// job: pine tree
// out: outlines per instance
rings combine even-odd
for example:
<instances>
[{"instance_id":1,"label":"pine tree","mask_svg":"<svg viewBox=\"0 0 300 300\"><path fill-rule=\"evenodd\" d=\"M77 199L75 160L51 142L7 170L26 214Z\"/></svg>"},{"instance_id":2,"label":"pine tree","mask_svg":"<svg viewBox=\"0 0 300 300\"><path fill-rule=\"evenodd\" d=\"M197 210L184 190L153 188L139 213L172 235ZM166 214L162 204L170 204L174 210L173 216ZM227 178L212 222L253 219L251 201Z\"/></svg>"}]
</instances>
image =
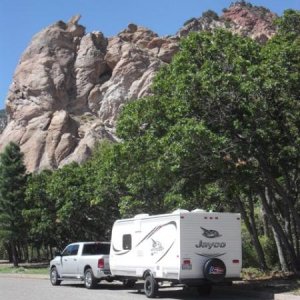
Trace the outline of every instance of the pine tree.
<instances>
[{"instance_id":1,"label":"pine tree","mask_svg":"<svg viewBox=\"0 0 300 300\"><path fill-rule=\"evenodd\" d=\"M14 266L18 266L19 256L17 252L17 245L24 240L24 221L22 215L22 211L24 207L24 195L26 184L26 169L23 162L23 155L20 150L19 146L13 143L11 143L6 146L3 153L0 154L0 237L5 243L9 245Z\"/></svg>"}]
</instances>

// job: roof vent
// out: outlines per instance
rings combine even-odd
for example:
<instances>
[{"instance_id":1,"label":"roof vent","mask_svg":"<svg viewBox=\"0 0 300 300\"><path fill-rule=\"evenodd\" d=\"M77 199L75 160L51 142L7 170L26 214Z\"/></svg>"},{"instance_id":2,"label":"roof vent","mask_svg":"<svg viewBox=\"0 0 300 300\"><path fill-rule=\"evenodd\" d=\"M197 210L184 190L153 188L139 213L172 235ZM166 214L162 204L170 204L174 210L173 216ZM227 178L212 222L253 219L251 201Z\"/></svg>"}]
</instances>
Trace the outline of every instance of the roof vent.
<instances>
[{"instance_id":1,"label":"roof vent","mask_svg":"<svg viewBox=\"0 0 300 300\"><path fill-rule=\"evenodd\" d=\"M192 210L191 212L194 213L202 213L207 212L205 210L197 208L197 209Z\"/></svg>"},{"instance_id":2,"label":"roof vent","mask_svg":"<svg viewBox=\"0 0 300 300\"><path fill-rule=\"evenodd\" d=\"M148 214L138 214L134 216L134 219L141 219L142 218L147 217L150 215Z\"/></svg>"},{"instance_id":3,"label":"roof vent","mask_svg":"<svg viewBox=\"0 0 300 300\"><path fill-rule=\"evenodd\" d=\"M178 209L172 212L172 214L189 213L189 211L184 209Z\"/></svg>"}]
</instances>

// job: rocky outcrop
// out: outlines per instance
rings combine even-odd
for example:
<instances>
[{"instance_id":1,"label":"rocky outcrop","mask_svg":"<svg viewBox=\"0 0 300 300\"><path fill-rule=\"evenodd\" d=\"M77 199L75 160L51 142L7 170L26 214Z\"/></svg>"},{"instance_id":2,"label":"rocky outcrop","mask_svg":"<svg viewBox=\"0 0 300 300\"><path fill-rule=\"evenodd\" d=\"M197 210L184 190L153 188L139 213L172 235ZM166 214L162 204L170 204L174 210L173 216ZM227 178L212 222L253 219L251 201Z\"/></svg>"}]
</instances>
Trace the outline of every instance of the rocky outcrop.
<instances>
[{"instance_id":1,"label":"rocky outcrop","mask_svg":"<svg viewBox=\"0 0 300 300\"><path fill-rule=\"evenodd\" d=\"M7 117L6 112L3 108L3 110L0 110L0 134L2 133L5 128L7 124Z\"/></svg>"},{"instance_id":2,"label":"rocky outcrop","mask_svg":"<svg viewBox=\"0 0 300 300\"><path fill-rule=\"evenodd\" d=\"M97 142L106 139L117 141L115 134L116 120L121 109L128 102L149 95L152 80L159 68L163 65L169 63L178 49L179 40L191 31L210 30L221 27L262 41L273 35L276 29L271 24L276 15L247 5L242 2L232 6L220 17L212 12L206 12L201 18L190 20L174 37L160 37L150 30L133 24L116 36L107 38L100 32L85 33L85 28L78 24L80 16L76 16L66 23L60 21L46 28L36 35L22 56L15 72L6 103L8 123L0 138L1 150L10 140L18 143L25 155L25 163L29 172L49 168L56 168L73 161L82 162L88 157Z\"/></svg>"},{"instance_id":3,"label":"rocky outcrop","mask_svg":"<svg viewBox=\"0 0 300 300\"><path fill-rule=\"evenodd\" d=\"M115 124L119 111L125 103L149 94L149 88L154 75L162 64L169 63L178 48L177 38L168 38L162 39L148 29L131 24L117 36L108 39L100 32L94 32L86 34L83 26L76 24L79 18L75 17L67 23L59 22L45 29L36 35L29 46L25 51L17 67L6 103L6 107L9 118L8 124L0 138L1 149L10 141L18 143L25 155L25 161L28 171L34 171L46 168L56 168L72 161L82 162L89 156L96 142L105 138L115 141Z\"/></svg>"},{"instance_id":4,"label":"rocky outcrop","mask_svg":"<svg viewBox=\"0 0 300 300\"><path fill-rule=\"evenodd\" d=\"M183 28L181 28L177 35L180 37L186 36L190 31L200 31L202 30L211 31L217 28L227 29L234 33L244 36L247 36L260 42L264 42L275 34L276 28L274 21L277 17L276 15L269 10L263 7L252 6L251 4L244 1L240 1L233 4L227 9L223 9L223 13L220 17L212 11L207 11L199 18L194 18L187 22Z\"/></svg>"}]
</instances>

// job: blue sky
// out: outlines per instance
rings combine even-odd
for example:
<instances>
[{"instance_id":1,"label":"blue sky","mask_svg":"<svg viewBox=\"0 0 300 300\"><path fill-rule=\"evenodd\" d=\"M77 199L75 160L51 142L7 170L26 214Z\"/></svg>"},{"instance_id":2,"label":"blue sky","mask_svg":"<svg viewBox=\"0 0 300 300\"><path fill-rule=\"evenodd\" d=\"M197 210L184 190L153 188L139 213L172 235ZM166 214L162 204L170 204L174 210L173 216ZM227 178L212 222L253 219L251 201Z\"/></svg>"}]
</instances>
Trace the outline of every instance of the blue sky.
<instances>
[{"instance_id":1,"label":"blue sky","mask_svg":"<svg viewBox=\"0 0 300 300\"><path fill-rule=\"evenodd\" d=\"M0 0L0 38L1 42L0 49L0 108L5 108L5 100L13 75L14 71L22 53L29 43L33 35L45 27L59 20L67 21L74 15L79 14L83 15L79 23L85 26L87 32L94 31L101 31L108 37L116 34L126 28L129 23L133 23L147 27L161 35L175 34L185 21L193 17L198 17L206 10L211 9L219 13L233 1L221 0L109 0ZM300 9L300 0L260 0L248 1L255 5L264 6L281 15L284 10L289 8Z\"/></svg>"}]
</instances>

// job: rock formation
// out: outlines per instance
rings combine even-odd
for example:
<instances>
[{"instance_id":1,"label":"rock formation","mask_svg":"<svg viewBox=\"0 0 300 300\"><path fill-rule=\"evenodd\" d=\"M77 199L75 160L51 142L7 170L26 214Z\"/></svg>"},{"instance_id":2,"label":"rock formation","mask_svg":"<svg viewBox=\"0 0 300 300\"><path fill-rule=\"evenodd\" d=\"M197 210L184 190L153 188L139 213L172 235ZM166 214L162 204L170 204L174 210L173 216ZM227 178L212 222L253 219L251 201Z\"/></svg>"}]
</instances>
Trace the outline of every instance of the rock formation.
<instances>
[{"instance_id":1,"label":"rock formation","mask_svg":"<svg viewBox=\"0 0 300 300\"><path fill-rule=\"evenodd\" d=\"M8 123L0 138L0 149L10 141L18 143L25 155L25 163L29 172L50 168L56 168L73 161L82 162L89 156L96 142L105 139L116 141L115 131L116 119L124 104L149 94L153 77L162 65L170 62L173 56L177 52L180 38L195 30L212 30L217 27L228 28L236 33L249 36L263 42L276 32L272 23L275 17L271 12L246 5L242 2L233 5L220 17L210 11L198 19L192 19L173 37L160 37L150 30L133 24L116 36L107 38L100 32L85 33L85 28L78 24L80 16L76 16L66 23L60 21L46 28L35 36L21 58L16 70L6 102L6 108L8 116Z\"/></svg>"},{"instance_id":2,"label":"rock formation","mask_svg":"<svg viewBox=\"0 0 300 300\"><path fill-rule=\"evenodd\" d=\"M249 37L263 43L264 42L275 34L276 28L273 21L278 17L269 10L263 7L252 6L252 5L243 1L232 4L228 9L223 9L223 15L219 16L212 11L207 11L199 18L194 18L187 22L183 28L178 32L178 36L181 37L185 36L192 31L213 30L217 28L222 28L227 29L236 34Z\"/></svg>"}]
</instances>

